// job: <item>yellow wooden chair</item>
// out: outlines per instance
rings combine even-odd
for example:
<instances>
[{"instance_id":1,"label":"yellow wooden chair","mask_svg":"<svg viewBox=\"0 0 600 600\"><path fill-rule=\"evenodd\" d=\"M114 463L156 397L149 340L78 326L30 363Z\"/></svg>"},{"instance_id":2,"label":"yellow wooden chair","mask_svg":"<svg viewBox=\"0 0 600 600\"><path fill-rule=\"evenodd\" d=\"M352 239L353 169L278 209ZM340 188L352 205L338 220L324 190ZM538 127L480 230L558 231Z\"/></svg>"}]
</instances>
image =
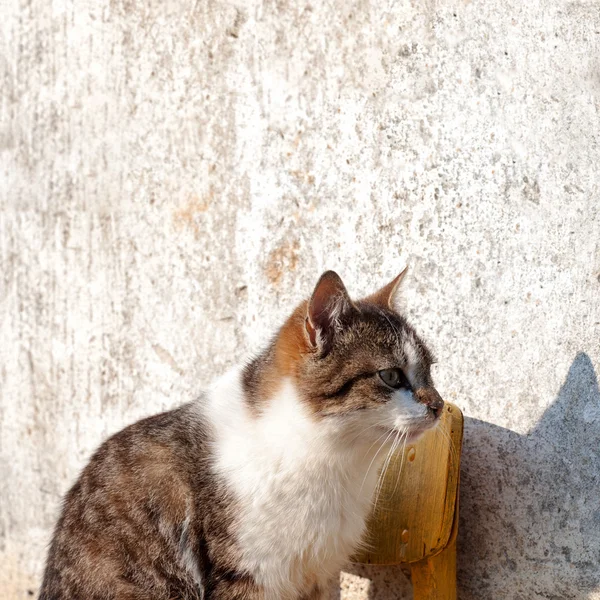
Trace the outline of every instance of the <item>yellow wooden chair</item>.
<instances>
[{"instance_id":1,"label":"yellow wooden chair","mask_svg":"<svg viewBox=\"0 0 600 600\"><path fill-rule=\"evenodd\" d=\"M456 540L458 528L458 499L460 458L463 430L463 417L460 409L447 401L438 427L425 433L419 440L394 456L385 476L374 511L370 518L366 549L354 558L354 562L378 565L400 565L409 567L415 600L456 600Z\"/></svg>"}]
</instances>

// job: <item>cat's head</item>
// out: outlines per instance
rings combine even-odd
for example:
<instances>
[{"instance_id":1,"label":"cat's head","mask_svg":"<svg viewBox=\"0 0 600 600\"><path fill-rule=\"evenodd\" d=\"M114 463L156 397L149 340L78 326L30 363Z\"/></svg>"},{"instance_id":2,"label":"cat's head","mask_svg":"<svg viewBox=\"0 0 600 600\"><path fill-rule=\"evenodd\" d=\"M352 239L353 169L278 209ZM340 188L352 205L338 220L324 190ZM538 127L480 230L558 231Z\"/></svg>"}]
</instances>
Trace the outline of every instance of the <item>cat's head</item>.
<instances>
[{"instance_id":1,"label":"cat's head","mask_svg":"<svg viewBox=\"0 0 600 600\"><path fill-rule=\"evenodd\" d=\"M375 440L387 432L400 432L410 439L436 424L443 407L443 401L433 385L430 370L433 361L431 353L412 327L394 308L394 299L405 271L384 287L369 297L355 301L351 299L340 277L332 270L321 276L309 300L300 305L279 332L268 358L262 388L275 390L286 377L291 379L298 394L316 420L328 423L328 429L360 442Z\"/></svg>"}]
</instances>

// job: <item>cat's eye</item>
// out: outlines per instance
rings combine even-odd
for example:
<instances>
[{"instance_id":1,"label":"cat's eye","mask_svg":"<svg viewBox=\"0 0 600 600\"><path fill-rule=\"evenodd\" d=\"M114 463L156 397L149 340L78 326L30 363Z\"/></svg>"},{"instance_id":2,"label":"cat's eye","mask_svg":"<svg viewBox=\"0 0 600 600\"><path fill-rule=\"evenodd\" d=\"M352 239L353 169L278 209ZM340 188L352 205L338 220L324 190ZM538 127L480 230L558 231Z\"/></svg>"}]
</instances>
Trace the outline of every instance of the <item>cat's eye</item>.
<instances>
[{"instance_id":1,"label":"cat's eye","mask_svg":"<svg viewBox=\"0 0 600 600\"><path fill-rule=\"evenodd\" d=\"M378 371L378 375L385 385L394 389L402 389L400 388L410 389L410 384L408 380L402 370L398 368L391 368Z\"/></svg>"}]
</instances>

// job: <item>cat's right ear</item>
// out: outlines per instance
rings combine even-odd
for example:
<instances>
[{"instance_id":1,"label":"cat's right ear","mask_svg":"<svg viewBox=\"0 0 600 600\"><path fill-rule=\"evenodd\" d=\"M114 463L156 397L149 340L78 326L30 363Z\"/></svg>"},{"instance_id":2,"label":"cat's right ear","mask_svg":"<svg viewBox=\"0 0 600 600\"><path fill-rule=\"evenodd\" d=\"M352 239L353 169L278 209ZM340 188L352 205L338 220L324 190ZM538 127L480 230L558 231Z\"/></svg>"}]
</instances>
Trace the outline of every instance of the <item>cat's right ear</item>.
<instances>
[{"instance_id":1,"label":"cat's right ear","mask_svg":"<svg viewBox=\"0 0 600 600\"><path fill-rule=\"evenodd\" d=\"M409 267L405 267L394 279L382 288L373 294L364 299L367 301L387 309L394 309L396 299L400 285Z\"/></svg>"},{"instance_id":2,"label":"cat's right ear","mask_svg":"<svg viewBox=\"0 0 600 600\"><path fill-rule=\"evenodd\" d=\"M339 275L333 271L327 271L320 278L308 303L305 325L307 335L311 347L318 349L323 356L329 353L335 332L339 329L341 318L353 309L353 304Z\"/></svg>"}]
</instances>

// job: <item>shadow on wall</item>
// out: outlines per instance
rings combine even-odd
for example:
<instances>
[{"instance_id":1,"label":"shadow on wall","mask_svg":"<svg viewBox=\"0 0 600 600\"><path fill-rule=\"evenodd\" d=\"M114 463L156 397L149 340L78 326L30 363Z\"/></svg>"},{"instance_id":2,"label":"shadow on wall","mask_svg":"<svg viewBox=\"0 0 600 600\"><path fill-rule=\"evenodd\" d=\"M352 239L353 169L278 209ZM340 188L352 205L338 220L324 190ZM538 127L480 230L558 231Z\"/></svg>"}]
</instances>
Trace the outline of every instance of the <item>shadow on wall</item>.
<instances>
[{"instance_id":1,"label":"shadow on wall","mask_svg":"<svg viewBox=\"0 0 600 600\"><path fill-rule=\"evenodd\" d=\"M459 594L467 598L488 598L509 597L518 600L545 598L551 600L584 599L591 592L600 590L600 391L592 363L587 354L581 353L576 356L555 402L548 408L535 428L523 436L509 430L471 418L466 418L461 474L459 554Z\"/></svg>"},{"instance_id":2,"label":"shadow on wall","mask_svg":"<svg viewBox=\"0 0 600 600\"><path fill-rule=\"evenodd\" d=\"M525 435L472 418L466 418L462 457L458 554L458 585L460 600L495 600L500 597L515 600L585 600L593 591L600 591L600 390L591 360L584 352L576 356L555 402L548 408L535 428ZM367 597L371 600L412 597L410 586L397 567L379 567L352 565L348 572L370 580L362 590L346 590L340 597Z\"/></svg>"}]
</instances>

